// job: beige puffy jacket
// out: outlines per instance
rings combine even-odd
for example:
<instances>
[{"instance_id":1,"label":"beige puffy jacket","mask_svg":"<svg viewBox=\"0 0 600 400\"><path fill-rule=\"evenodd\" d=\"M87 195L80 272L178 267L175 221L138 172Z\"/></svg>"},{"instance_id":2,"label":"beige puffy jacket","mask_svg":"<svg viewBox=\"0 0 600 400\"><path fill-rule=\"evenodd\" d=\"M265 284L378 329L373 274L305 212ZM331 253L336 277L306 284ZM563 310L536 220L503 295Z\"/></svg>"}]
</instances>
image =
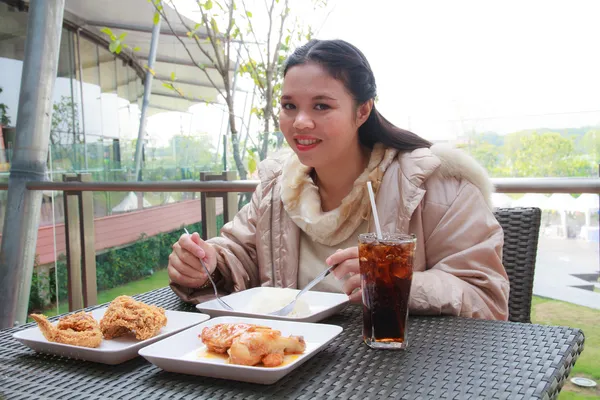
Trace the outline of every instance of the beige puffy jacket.
<instances>
[{"instance_id":1,"label":"beige puffy jacket","mask_svg":"<svg viewBox=\"0 0 600 400\"><path fill-rule=\"evenodd\" d=\"M383 231L416 234L418 243L410 299L411 314L455 315L478 318L507 320L508 314L509 281L502 263L503 231L493 214L490 199L493 187L483 168L465 153L443 145L435 145L430 148L401 153L385 172L376 200ZM221 236L208 240L217 249L220 284L224 292L239 291L260 285L296 288L298 275L300 230L286 213L281 200L282 184L281 180L282 160L269 158L259 165L260 181L250 203L241 209L234 219L223 227ZM193 289L171 284L172 289L185 301L196 303L209 299L213 289Z\"/></svg>"}]
</instances>

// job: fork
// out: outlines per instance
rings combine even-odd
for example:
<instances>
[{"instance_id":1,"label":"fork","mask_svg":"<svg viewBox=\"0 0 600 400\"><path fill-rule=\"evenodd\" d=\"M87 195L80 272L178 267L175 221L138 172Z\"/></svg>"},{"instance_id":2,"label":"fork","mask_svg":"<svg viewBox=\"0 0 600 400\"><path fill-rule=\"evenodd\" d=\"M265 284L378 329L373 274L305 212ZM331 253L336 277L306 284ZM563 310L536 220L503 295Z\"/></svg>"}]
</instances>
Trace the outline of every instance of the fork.
<instances>
[{"instance_id":1,"label":"fork","mask_svg":"<svg viewBox=\"0 0 600 400\"><path fill-rule=\"evenodd\" d=\"M279 316L287 316L293 309L297 301L301 296L312 288L331 273L332 271L338 264L334 264L325 270L316 277L303 288L297 295L294 300L290 302L290 303L279 310L274 311L268 314L270 315Z\"/></svg>"},{"instance_id":2,"label":"fork","mask_svg":"<svg viewBox=\"0 0 600 400\"><path fill-rule=\"evenodd\" d=\"M202 259L203 258L199 258L201 264L205 270L208 277L213 287L214 292L217 300L224 308L230 311L231 311L235 310L222 299L219 296L215 282L214 282L208 269ZM184 226L184 230L187 235L190 236L190 235L186 228Z\"/></svg>"}]
</instances>

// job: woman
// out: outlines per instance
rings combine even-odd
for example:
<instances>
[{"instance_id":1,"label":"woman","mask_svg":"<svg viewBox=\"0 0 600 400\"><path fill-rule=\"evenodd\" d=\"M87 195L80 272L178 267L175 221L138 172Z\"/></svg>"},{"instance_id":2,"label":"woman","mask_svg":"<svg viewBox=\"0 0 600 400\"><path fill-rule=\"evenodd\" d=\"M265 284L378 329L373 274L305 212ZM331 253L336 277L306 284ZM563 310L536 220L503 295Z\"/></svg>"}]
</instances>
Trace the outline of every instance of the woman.
<instances>
[{"instance_id":1,"label":"woman","mask_svg":"<svg viewBox=\"0 0 600 400\"><path fill-rule=\"evenodd\" d=\"M203 242L197 233L182 236L173 246L168 268L172 288L182 299L192 302L203 301L212 290L198 258L202 258L224 292L232 292L260 286L302 287L328 265L339 264L330 280L322 282L320 290L344 290L354 302L361 299L357 236L373 226L366 186L367 180L373 182L382 231L415 233L418 241L409 306L412 314L441 314L490 319L507 319L509 283L501 261L503 233L491 210L490 197L493 188L483 168L463 152L430 143L416 135L392 125L375 109L376 85L369 63L357 48L341 40L325 41L313 40L291 54L285 66L281 102L280 127L294 153L263 161L258 170L260 182L250 202L222 229L221 236Z\"/></svg>"}]
</instances>

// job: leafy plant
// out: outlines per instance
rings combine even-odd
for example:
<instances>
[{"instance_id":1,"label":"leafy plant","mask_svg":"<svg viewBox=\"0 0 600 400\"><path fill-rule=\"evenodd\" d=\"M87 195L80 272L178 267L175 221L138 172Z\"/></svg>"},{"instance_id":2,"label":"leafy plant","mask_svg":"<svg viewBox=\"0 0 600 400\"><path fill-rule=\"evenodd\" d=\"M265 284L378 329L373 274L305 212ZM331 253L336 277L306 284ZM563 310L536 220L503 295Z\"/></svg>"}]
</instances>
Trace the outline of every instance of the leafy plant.
<instances>
[{"instance_id":1,"label":"leafy plant","mask_svg":"<svg viewBox=\"0 0 600 400\"><path fill-rule=\"evenodd\" d=\"M79 145L83 142L79 135L80 131L79 120L79 107L77 103L73 101L71 97L67 96L62 96L60 101L54 103L51 124L50 137L50 141L54 153L52 157L56 160L69 160L72 166L78 166L81 162L81 156L78 151Z\"/></svg>"},{"instance_id":2,"label":"leafy plant","mask_svg":"<svg viewBox=\"0 0 600 400\"><path fill-rule=\"evenodd\" d=\"M118 37L114 34L110 28L104 27L100 31L108 35L111 41L109 45L109 51L113 53L120 54L123 49L131 48L124 42L128 32L121 33ZM136 46L131 50L135 51L139 51L139 47Z\"/></svg>"},{"instance_id":3,"label":"leafy plant","mask_svg":"<svg viewBox=\"0 0 600 400\"><path fill-rule=\"evenodd\" d=\"M2 103L0 103L0 126L9 126L11 122L10 118L7 113L8 113L8 108L9 108L6 104ZM3 89L1 86L0 89L0 95L3 91Z\"/></svg>"}]
</instances>

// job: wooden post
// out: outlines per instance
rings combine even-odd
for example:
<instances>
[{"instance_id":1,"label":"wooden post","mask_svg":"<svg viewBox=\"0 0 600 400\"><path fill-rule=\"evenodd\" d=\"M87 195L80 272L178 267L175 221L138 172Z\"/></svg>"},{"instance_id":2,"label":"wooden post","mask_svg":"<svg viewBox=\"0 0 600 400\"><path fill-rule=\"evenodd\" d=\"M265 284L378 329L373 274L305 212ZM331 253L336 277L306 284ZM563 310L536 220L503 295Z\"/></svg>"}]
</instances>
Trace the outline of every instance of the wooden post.
<instances>
[{"instance_id":1,"label":"wooden post","mask_svg":"<svg viewBox=\"0 0 600 400\"><path fill-rule=\"evenodd\" d=\"M223 217L224 223L230 222L238 211L238 192L227 192L209 193L201 192L201 215L203 227L202 239L205 240L217 236L216 209L216 205L215 198L221 198L223 202ZM213 181L218 180L231 181L236 179L237 175L235 171L228 171L218 174L200 173L200 181Z\"/></svg>"},{"instance_id":2,"label":"wooden post","mask_svg":"<svg viewBox=\"0 0 600 400\"><path fill-rule=\"evenodd\" d=\"M69 311L80 309L84 306L82 291L81 260L80 219L78 199L78 192L63 191L65 222L65 230L67 265L67 280ZM66 174L62 177L64 182L78 181L76 174Z\"/></svg>"},{"instance_id":3,"label":"wooden post","mask_svg":"<svg viewBox=\"0 0 600 400\"><path fill-rule=\"evenodd\" d=\"M238 211L238 192L224 192L223 195L223 218L224 224L232 220ZM227 171L222 174L225 181L231 181L236 180L237 176L236 171Z\"/></svg>"},{"instance_id":4,"label":"wooden post","mask_svg":"<svg viewBox=\"0 0 600 400\"><path fill-rule=\"evenodd\" d=\"M93 192L72 191L74 192L64 191L63 193L65 216L65 228L67 259L67 269L69 312L97 304L97 284L96 271L93 196ZM91 182L91 174L66 174L62 177L64 182Z\"/></svg>"},{"instance_id":5,"label":"wooden post","mask_svg":"<svg viewBox=\"0 0 600 400\"><path fill-rule=\"evenodd\" d=\"M202 239L205 240L217 236L216 227L216 203L214 195L214 193L201 192L201 208L202 230ZM213 175L202 172L200 175L200 180L203 181L215 180Z\"/></svg>"},{"instance_id":6,"label":"wooden post","mask_svg":"<svg viewBox=\"0 0 600 400\"><path fill-rule=\"evenodd\" d=\"M81 248L83 253L82 274L84 307L88 307L97 304L97 287L96 264L94 220L93 192L89 191L80 192L79 202L80 220L81 222L80 226ZM79 181L83 182L88 182L92 181L90 173L78 174Z\"/></svg>"},{"instance_id":7,"label":"wooden post","mask_svg":"<svg viewBox=\"0 0 600 400\"><path fill-rule=\"evenodd\" d=\"M136 192L137 202L137 210L142 211L144 207L143 202L143 192Z\"/></svg>"}]
</instances>

